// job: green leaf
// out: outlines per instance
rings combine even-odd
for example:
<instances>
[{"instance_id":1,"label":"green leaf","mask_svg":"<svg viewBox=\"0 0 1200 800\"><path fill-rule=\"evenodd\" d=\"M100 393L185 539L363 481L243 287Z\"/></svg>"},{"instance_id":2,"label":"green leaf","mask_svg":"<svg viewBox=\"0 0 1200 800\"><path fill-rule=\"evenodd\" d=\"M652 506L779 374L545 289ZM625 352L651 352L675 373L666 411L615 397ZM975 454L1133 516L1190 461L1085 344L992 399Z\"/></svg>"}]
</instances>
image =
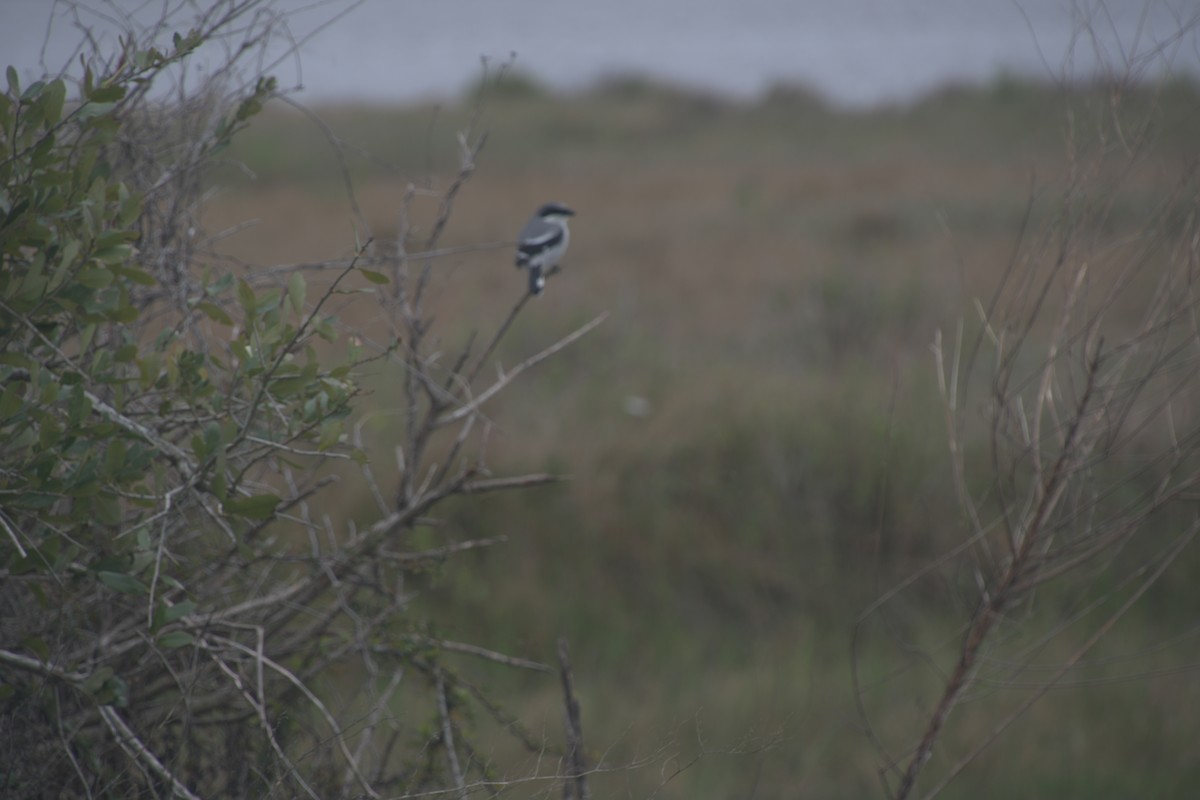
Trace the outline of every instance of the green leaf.
<instances>
[{"instance_id":1,"label":"green leaf","mask_svg":"<svg viewBox=\"0 0 1200 800\"><path fill-rule=\"evenodd\" d=\"M272 494L260 494L247 497L241 497L229 500L224 503L225 514L252 519L266 519L272 516L282 499Z\"/></svg>"},{"instance_id":2,"label":"green leaf","mask_svg":"<svg viewBox=\"0 0 1200 800\"><path fill-rule=\"evenodd\" d=\"M46 415L41 421L39 428L39 445L43 451L50 451L57 445L61 436L62 430L61 426L53 416ZM20 501L32 500L34 496L21 496L16 499Z\"/></svg>"},{"instance_id":3,"label":"green leaf","mask_svg":"<svg viewBox=\"0 0 1200 800\"><path fill-rule=\"evenodd\" d=\"M13 381L7 385L0 397L0 419L8 419L16 415L24 407L23 398L27 384L19 381Z\"/></svg>"},{"instance_id":4,"label":"green leaf","mask_svg":"<svg viewBox=\"0 0 1200 800\"><path fill-rule=\"evenodd\" d=\"M115 671L109 666L101 666L92 672L82 684L82 688L89 693L94 693L98 691L111 679Z\"/></svg>"},{"instance_id":5,"label":"green leaf","mask_svg":"<svg viewBox=\"0 0 1200 800\"><path fill-rule=\"evenodd\" d=\"M115 705L119 707L125 707L128 703L128 684L118 676L114 676L103 684L100 690L94 693L94 700L103 705Z\"/></svg>"},{"instance_id":6,"label":"green leaf","mask_svg":"<svg viewBox=\"0 0 1200 800\"><path fill-rule=\"evenodd\" d=\"M25 89L21 96L22 101L30 101L36 98L41 92L45 86L45 82L40 80L33 83Z\"/></svg>"},{"instance_id":7,"label":"green leaf","mask_svg":"<svg viewBox=\"0 0 1200 800\"><path fill-rule=\"evenodd\" d=\"M139 318L140 314L137 308L132 305L127 303L104 313L106 317L109 321L125 324L131 323Z\"/></svg>"},{"instance_id":8,"label":"green leaf","mask_svg":"<svg viewBox=\"0 0 1200 800\"><path fill-rule=\"evenodd\" d=\"M94 322L85 326L80 334L79 343L79 348L82 352L86 352L90 348L98 327Z\"/></svg>"},{"instance_id":9,"label":"green leaf","mask_svg":"<svg viewBox=\"0 0 1200 800\"><path fill-rule=\"evenodd\" d=\"M126 90L123 85L112 85L97 88L93 90L87 99L96 103L108 103L125 98Z\"/></svg>"},{"instance_id":10,"label":"green leaf","mask_svg":"<svg viewBox=\"0 0 1200 800\"><path fill-rule=\"evenodd\" d=\"M7 68L6 73L7 81L9 90L13 96L20 97L20 85L17 71L13 66L9 65Z\"/></svg>"},{"instance_id":11,"label":"green leaf","mask_svg":"<svg viewBox=\"0 0 1200 800\"><path fill-rule=\"evenodd\" d=\"M194 611L196 607L195 603L191 601L183 601L172 606L160 605L156 610L154 622L156 629L181 619Z\"/></svg>"},{"instance_id":12,"label":"green leaf","mask_svg":"<svg viewBox=\"0 0 1200 800\"><path fill-rule=\"evenodd\" d=\"M73 264L79 253L81 245L79 239L70 239L63 247L60 259L60 264L68 267Z\"/></svg>"},{"instance_id":13,"label":"green leaf","mask_svg":"<svg viewBox=\"0 0 1200 800\"><path fill-rule=\"evenodd\" d=\"M370 282L376 284L387 284L391 282L391 279L386 275L381 272L359 268L359 272Z\"/></svg>"},{"instance_id":14,"label":"green leaf","mask_svg":"<svg viewBox=\"0 0 1200 800\"><path fill-rule=\"evenodd\" d=\"M306 290L306 284L303 276L298 272L294 272L289 280L288 291L289 300L295 312L299 315L303 313Z\"/></svg>"},{"instance_id":15,"label":"green leaf","mask_svg":"<svg viewBox=\"0 0 1200 800\"><path fill-rule=\"evenodd\" d=\"M167 623L175 621L194 612L197 606L195 602L189 600L185 600L167 608L164 614L164 622Z\"/></svg>"},{"instance_id":16,"label":"green leaf","mask_svg":"<svg viewBox=\"0 0 1200 800\"><path fill-rule=\"evenodd\" d=\"M194 640L191 634L183 631L171 631L157 638L157 644L164 649L171 649L183 647L193 644Z\"/></svg>"},{"instance_id":17,"label":"green leaf","mask_svg":"<svg viewBox=\"0 0 1200 800\"><path fill-rule=\"evenodd\" d=\"M215 296L224 293L233 285L234 277L232 273L225 273L215 282L206 288L205 291L209 296Z\"/></svg>"},{"instance_id":18,"label":"green leaf","mask_svg":"<svg viewBox=\"0 0 1200 800\"><path fill-rule=\"evenodd\" d=\"M336 331L331 322L334 318L330 317L323 320L316 320L313 325L315 330L319 336L329 342L335 342L337 337Z\"/></svg>"},{"instance_id":19,"label":"green leaf","mask_svg":"<svg viewBox=\"0 0 1200 800\"><path fill-rule=\"evenodd\" d=\"M126 265L123 265L113 270L118 274L142 286L153 286L158 282L153 276L143 270ZM122 245L121 247L128 248L128 256L131 257L135 251L133 247L129 245Z\"/></svg>"},{"instance_id":20,"label":"green leaf","mask_svg":"<svg viewBox=\"0 0 1200 800\"><path fill-rule=\"evenodd\" d=\"M214 453L219 451L223 446L220 426L216 422L208 424L203 432L203 437L205 445L205 450L209 453Z\"/></svg>"},{"instance_id":21,"label":"green leaf","mask_svg":"<svg viewBox=\"0 0 1200 800\"><path fill-rule=\"evenodd\" d=\"M221 324L232 327L234 323L232 318L221 308L217 304L206 301L197 304L196 308L201 311L212 320Z\"/></svg>"},{"instance_id":22,"label":"green leaf","mask_svg":"<svg viewBox=\"0 0 1200 800\"><path fill-rule=\"evenodd\" d=\"M162 583L178 591L186 591L186 589L178 580L171 576L164 574L161 578Z\"/></svg>"},{"instance_id":23,"label":"green leaf","mask_svg":"<svg viewBox=\"0 0 1200 800\"><path fill-rule=\"evenodd\" d=\"M278 399L283 399L305 388L310 383L309 379L302 377L289 377L270 382L270 392Z\"/></svg>"},{"instance_id":24,"label":"green leaf","mask_svg":"<svg viewBox=\"0 0 1200 800\"><path fill-rule=\"evenodd\" d=\"M106 556L95 562L90 566L94 571L99 572L107 571L124 573L128 571L130 560L127 554L114 555Z\"/></svg>"},{"instance_id":25,"label":"green leaf","mask_svg":"<svg viewBox=\"0 0 1200 800\"><path fill-rule=\"evenodd\" d=\"M117 473L124 465L126 460L127 450L125 443L121 438L114 438L108 445L106 449L104 458L106 471L110 473Z\"/></svg>"},{"instance_id":26,"label":"green leaf","mask_svg":"<svg viewBox=\"0 0 1200 800\"><path fill-rule=\"evenodd\" d=\"M141 385L143 389L147 389L157 381L159 377L161 366L161 359L159 355L154 353L149 353L143 358L137 360L137 365L139 369Z\"/></svg>"},{"instance_id":27,"label":"green leaf","mask_svg":"<svg viewBox=\"0 0 1200 800\"><path fill-rule=\"evenodd\" d=\"M92 256L97 260L109 264L121 264L131 259L134 253L134 249L132 245L123 243L107 247L97 251ZM147 279L151 276L142 273ZM152 277L149 283L153 283Z\"/></svg>"},{"instance_id":28,"label":"green leaf","mask_svg":"<svg viewBox=\"0 0 1200 800\"><path fill-rule=\"evenodd\" d=\"M157 631L169 623L176 621L193 612L197 605L188 599L172 605L161 602L156 606L152 623L152 631Z\"/></svg>"},{"instance_id":29,"label":"green leaf","mask_svg":"<svg viewBox=\"0 0 1200 800\"><path fill-rule=\"evenodd\" d=\"M148 588L139 580L131 576L121 573L105 571L101 571L96 574L100 581L110 588L118 592L139 596L148 594Z\"/></svg>"},{"instance_id":30,"label":"green leaf","mask_svg":"<svg viewBox=\"0 0 1200 800\"><path fill-rule=\"evenodd\" d=\"M318 443L318 450L325 451L339 443L344 432L344 428L340 421L330 420L321 425Z\"/></svg>"},{"instance_id":31,"label":"green leaf","mask_svg":"<svg viewBox=\"0 0 1200 800\"><path fill-rule=\"evenodd\" d=\"M205 440L198 434L192 436L190 440L191 448L197 460L202 462L206 460L209 454Z\"/></svg>"},{"instance_id":32,"label":"green leaf","mask_svg":"<svg viewBox=\"0 0 1200 800\"><path fill-rule=\"evenodd\" d=\"M108 114L115 108L115 103L107 102L89 102L84 105L76 112L76 116L80 119L85 121L90 119Z\"/></svg>"},{"instance_id":33,"label":"green leaf","mask_svg":"<svg viewBox=\"0 0 1200 800\"><path fill-rule=\"evenodd\" d=\"M29 636L22 641L23 648L33 652L42 662L49 662L50 658L50 652L48 647L43 640L35 636Z\"/></svg>"},{"instance_id":34,"label":"green leaf","mask_svg":"<svg viewBox=\"0 0 1200 800\"><path fill-rule=\"evenodd\" d=\"M43 271L45 264L45 253L38 253L30 264L21 286L20 297L25 300L35 300L41 297L46 287L48 280Z\"/></svg>"},{"instance_id":35,"label":"green leaf","mask_svg":"<svg viewBox=\"0 0 1200 800\"><path fill-rule=\"evenodd\" d=\"M85 268L78 273L76 280L83 285L93 289L101 289L111 284L113 280L113 273L107 269L95 267L93 268Z\"/></svg>"},{"instance_id":36,"label":"green leaf","mask_svg":"<svg viewBox=\"0 0 1200 800\"><path fill-rule=\"evenodd\" d=\"M68 400L68 420L70 425L76 426L82 423L92 412L92 402L83 389L82 384L77 384L71 396Z\"/></svg>"},{"instance_id":37,"label":"green leaf","mask_svg":"<svg viewBox=\"0 0 1200 800\"><path fill-rule=\"evenodd\" d=\"M281 298L281 294L279 290L275 289L269 289L257 297L256 305L259 312L266 312L274 310L279 306Z\"/></svg>"},{"instance_id":38,"label":"green leaf","mask_svg":"<svg viewBox=\"0 0 1200 800\"><path fill-rule=\"evenodd\" d=\"M140 195L125 198L122 202L115 219L115 224L122 228L127 228L133 225L138 216L142 213L143 205ZM123 183L118 185L122 191L128 191Z\"/></svg>"},{"instance_id":39,"label":"green leaf","mask_svg":"<svg viewBox=\"0 0 1200 800\"><path fill-rule=\"evenodd\" d=\"M237 294L239 302L248 315L253 315L257 304L256 297L252 288L246 280L242 279L238 279L237 284Z\"/></svg>"},{"instance_id":40,"label":"green leaf","mask_svg":"<svg viewBox=\"0 0 1200 800\"><path fill-rule=\"evenodd\" d=\"M34 362L28 355L12 351L0 352L0 365L4 365L28 369L34 368Z\"/></svg>"},{"instance_id":41,"label":"green leaf","mask_svg":"<svg viewBox=\"0 0 1200 800\"><path fill-rule=\"evenodd\" d=\"M236 113L236 119L239 121L244 121L257 114L262 110L263 105L261 101L254 97L250 97L241 102Z\"/></svg>"},{"instance_id":42,"label":"green leaf","mask_svg":"<svg viewBox=\"0 0 1200 800\"><path fill-rule=\"evenodd\" d=\"M59 264L49 282L48 289L53 292L57 290L64 285L75 266L75 261L79 253L80 245L78 240L72 239L65 245L63 255Z\"/></svg>"},{"instance_id":43,"label":"green leaf","mask_svg":"<svg viewBox=\"0 0 1200 800\"><path fill-rule=\"evenodd\" d=\"M127 703L128 687L122 678L115 676L113 668L106 665L96 669L84 680L82 687L85 691L92 695L96 702L107 705L117 705L122 706Z\"/></svg>"},{"instance_id":44,"label":"green leaf","mask_svg":"<svg viewBox=\"0 0 1200 800\"><path fill-rule=\"evenodd\" d=\"M45 123L49 126L57 124L61 118L62 109L65 102L66 88L63 80L59 79L51 82L47 87L44 94L45 111L44 109Z\"/></svg>"},{"instance_id":45,"label":"green leaf","mask_svg":"<svg viewBox=\"0 0 1200 800\"><path fill-rule=\"evenodd\" d=\"M102 495L96 496L93 500L93 513L97 521L105 525L114 526L120 525L122 521L121 507L119 499L116 495Z\"/></svg>"}]
</instances>

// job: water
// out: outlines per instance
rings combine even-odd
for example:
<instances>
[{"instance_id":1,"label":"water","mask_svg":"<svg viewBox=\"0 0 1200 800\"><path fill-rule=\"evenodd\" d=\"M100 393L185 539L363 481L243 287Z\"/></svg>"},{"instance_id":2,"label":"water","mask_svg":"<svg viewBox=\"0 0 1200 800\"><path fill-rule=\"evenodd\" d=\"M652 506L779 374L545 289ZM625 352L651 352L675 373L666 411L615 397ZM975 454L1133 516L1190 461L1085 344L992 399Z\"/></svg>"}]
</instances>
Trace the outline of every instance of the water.
<instances>
[{"instance_id":1,"label":"water","mask_svg":"<svg viewBox=\"0 0 1200 800\"><path fill-rule=\"evenodd\" d=\"M1200 0L1022 0L529 0L334 0L278 0L273 5L286 13L291 34L303 41L300 60L286 59L275 70L285 86L304 85L306 100L342 99L387 102L454 94L479 77L481 55L502 64L515 52L516 65L554 88L576 88L615 73L637 73L735 96L752 97L779 83L804 84L839 104L858 107L908 100L945 84L985 82L1003 73L1048 78L1085 77L1104 70L1123 72L1132 65L1155 77L1167 68L1200 75L1200 49L1195 30ZM52 4L39 0L0 0L0 60L20 65L30 76L39 60ZM60 67L79 36L59 2L45 55L47 66ZM93 0L83 6L109 14L111 8L156 14L162 3ZM84 11L88 24L105 28L101 15ZM312 32L343 11L345 15L324 29ZM1145 64L1138 59L1165 48ZM1187 36L1169 38L1190 24Z\"/></svg>"}]
</instances>

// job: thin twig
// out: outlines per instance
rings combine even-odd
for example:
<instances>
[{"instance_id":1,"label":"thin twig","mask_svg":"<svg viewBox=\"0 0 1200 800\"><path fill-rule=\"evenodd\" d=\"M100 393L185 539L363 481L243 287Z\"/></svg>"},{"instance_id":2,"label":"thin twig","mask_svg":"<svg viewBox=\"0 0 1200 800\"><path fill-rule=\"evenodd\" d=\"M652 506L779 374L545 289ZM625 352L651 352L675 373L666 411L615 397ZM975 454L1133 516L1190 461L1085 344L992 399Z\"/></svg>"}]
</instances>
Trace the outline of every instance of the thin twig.
<instances>
[{"instance_id":1,"label":"thin twig","mask_svg":"<svg viewBox=\"0 0 1200 800\"><path fill-rule=\"evenodd\" d=\"M464 384L470 386L486 364L488 359L504 336L520 312L533 296L531 292L526 292L511 309L509 314L505 320L499 327L475 365L465 377Z\"/></svg>"},{"instance_id":2,"label":"thin twig","mask_svg":"<svg viewBox=\"0 0 1200 800\"><path fill-rule=\"evenodd\" d=\"M169 770L128 726L112 705L104 705L99 708L100 716L120 745L131 757L142 764L161 779L169 783L175 795L186 800L201 800L198 795L193 793Z\"/></svg>"},{"instance_id":3,"label":"thin twig","mask_svg":"<svg viewBox=\"0 0 1200 800\"><path fill-rule=\"evenodd\" d=\"M574 690L573 676L569 656L569 649L566 637L558 637L557 651L564 697L567 746L567 754L569 774L564 784L564 800L590 800L590 794L587 782L586 758L584 753L583 736L580 706Z\"/></svg>"},{"instance_id":4,"label":"thin twig","mask_svg":"<svg viewBox=\"0 0 1200 800\"><path fill-rule=\"evenodd\" d=\"M436 668L436 684L437 700L442 729L442 742L449 764L453 781L458 790L458 798L466 798L467 790L464 775L460 765L454 739L453 726L451 722L442 669Z\"/></svg>"},{"instance_id":5,"label":"thin twig","mask_svg":"<svg viewBox=\"0 0 1200 800\"><path fill-rule=\"evenodd\" d=\"M591 321L549 347L526 359L515 366L484 391L453 411L443 415L434 421L434 427L442 427L462 419L470 414L476 413L481 406L507 386L524 371L549 358L591 331L607 319L609 313L605 312L597 316Z\"/></svg>"}]
</instances>

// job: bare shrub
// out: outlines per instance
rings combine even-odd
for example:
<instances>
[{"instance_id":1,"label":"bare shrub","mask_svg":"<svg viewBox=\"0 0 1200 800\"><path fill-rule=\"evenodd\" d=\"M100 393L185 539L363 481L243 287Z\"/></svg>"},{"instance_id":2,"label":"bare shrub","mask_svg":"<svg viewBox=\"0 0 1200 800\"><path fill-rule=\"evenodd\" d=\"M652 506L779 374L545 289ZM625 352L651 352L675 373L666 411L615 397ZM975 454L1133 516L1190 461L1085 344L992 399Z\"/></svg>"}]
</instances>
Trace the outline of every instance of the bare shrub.
<instances>
[{"instance_id":1,"label":"bare shrub","mask_svg":"<svg viewBox=\"0 0 1200 800\"><path fill-rule=\"evenodd\" d=\"M193 3L168 4L157 22L128 19L119 54L85 50L76 99L61 76L22 87L13 70L0 106L3 194L0 287L0 454L0 663L3 667L0 760L6 790L22 796L367 797L468 793L526 779L584 787L577 714L573 716L571 760L559 769L559 749L530 734L442 657L452 652L517 669L554 672L542 663L439 637L430 621L412 612L413 577L495 539L417 544L415 532L432 528L435 509L448 498L545 484L552 475L493 476L487 468L485 405L523 373L595 328L601 317L490 378L492 353L528 299L523 293L483 347L468 345L453 356L441 353L426 295L439 261L438 243L485 139L476 127L461 133L461 170L446 187L409 188L394 250L377 252L359 216L362 239L348 258L310 265L234 266L210 254L217 239L198 223L213 167L228 142L277 91L256 60L284 22L259 0L221 0L200 11L189 32L171 31ZM369 364L400 370L404 389L394 450L400 467L399 487L379 483L363 441L376 430L357 411ZM494 765L472 748L472 718L492 718L533 753L529 770ZM376 342L332 311L345 300L374 303L392 336ZM184 76L192 53L224 44L225 61L197 85ZM424 236L408 227L409 203L436 202L435 222ZM365 497L372 508L344 507Z\"/></svg>"},{"instance_id":2,"label":"bare shrub","mask_svg":"<svg viewBox=\"0 0 1200 800\"><path fill-rule=\"evenodd\" d=\"M1072 93L1064 118L1066 154L1063 176L1035 181L1014 252L991 297L975 301L975 314L948 338L939 333L932 347L944 406L954 489L963 512L963 537L951 552L880 599L862 616L855 648L872 627L881 628L936 677L934 695L919 702L920 735L895 752L895 734L874 730L864 701L864 719L882 755L881 774L889 797L935 796L1052 689L1077 682L1094 651L1133 608L1192 556L1200 521L1200 316L1200 181L1194 156L1160 154L1158 143L1175 132L1162 128L1158 94L1137 81L1149 60L1133 54L1118 78ZM922 586L961 600L962 623L952 643L934 652L898 623L910 594ZM951 717L968 699L1002 689L1014 693L999 717L954 738L953 754L930 763L951 727ZM1169 187L1135 208L1120 204L1118 190L1140 182ZM1109 680L1137 678L1137 671Z\"/></svg>"}]
</instances>

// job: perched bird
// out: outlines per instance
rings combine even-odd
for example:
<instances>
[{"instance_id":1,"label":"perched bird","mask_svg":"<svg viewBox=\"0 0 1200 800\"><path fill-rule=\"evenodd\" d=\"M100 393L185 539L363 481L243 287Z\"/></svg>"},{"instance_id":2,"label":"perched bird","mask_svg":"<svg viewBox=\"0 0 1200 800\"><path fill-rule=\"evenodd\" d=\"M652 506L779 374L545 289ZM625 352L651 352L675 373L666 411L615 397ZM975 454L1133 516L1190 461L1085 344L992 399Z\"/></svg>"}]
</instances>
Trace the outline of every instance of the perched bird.
<instances>
[{"instance_id":1,"label":"perched bird","mask_svg":"<svg viewBox=\"0 0 1200 800\"><path fill-rule=\"evenodd\" d=\"M541 207L520 232L517 243L516 266L530 269L529 290L532 294L540 294L545 285L546 275L556 268L567 248L569 241L567 218L576 213L561 203L547 203Z\"/></svg>"}]
</instances>

